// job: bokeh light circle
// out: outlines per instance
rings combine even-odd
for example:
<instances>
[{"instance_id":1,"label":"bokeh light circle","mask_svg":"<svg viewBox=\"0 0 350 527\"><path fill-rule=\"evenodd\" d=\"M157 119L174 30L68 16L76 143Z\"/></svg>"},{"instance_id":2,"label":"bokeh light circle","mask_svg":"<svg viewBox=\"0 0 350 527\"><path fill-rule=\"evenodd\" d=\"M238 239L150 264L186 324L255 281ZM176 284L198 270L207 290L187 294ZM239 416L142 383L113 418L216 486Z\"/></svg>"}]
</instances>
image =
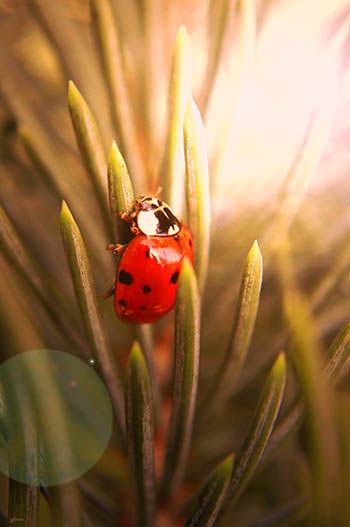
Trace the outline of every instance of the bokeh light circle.
<instances>
[{"instance_id":1,"label":"bokeh light circle","mask_svg":"<svg viewBox=\"0 0 350 527\"><path fill-rule=\"evenodd\" d=\"M64 484L81 476L94 466L102 455L108 444L113 427L113 410L109 395L103 382L91 365L74 356L64 352L47 349L27 351L12 357L0 365L0 471L15 480L32 485L50 486Z\"/></svg>"}]
</instances>

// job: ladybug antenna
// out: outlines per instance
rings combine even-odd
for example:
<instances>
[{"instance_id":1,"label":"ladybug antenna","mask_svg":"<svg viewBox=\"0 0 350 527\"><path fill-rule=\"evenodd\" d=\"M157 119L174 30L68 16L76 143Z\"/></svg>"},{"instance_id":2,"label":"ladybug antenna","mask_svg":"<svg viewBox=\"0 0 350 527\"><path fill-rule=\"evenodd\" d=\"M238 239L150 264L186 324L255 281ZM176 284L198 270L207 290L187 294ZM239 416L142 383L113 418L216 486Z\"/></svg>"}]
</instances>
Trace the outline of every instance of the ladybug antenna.
<instances>
[{"instance_id":1,"label":"ladybug antenna","mask_svg":"<svg viewBox=\"0 0 350 527\"><path fill-rule=\"evenodd\" d=\"M154 195L155 198L158 198L160 195L162 191L162 187L160 186L159 185Z\"/></svg>"}]
</instances>

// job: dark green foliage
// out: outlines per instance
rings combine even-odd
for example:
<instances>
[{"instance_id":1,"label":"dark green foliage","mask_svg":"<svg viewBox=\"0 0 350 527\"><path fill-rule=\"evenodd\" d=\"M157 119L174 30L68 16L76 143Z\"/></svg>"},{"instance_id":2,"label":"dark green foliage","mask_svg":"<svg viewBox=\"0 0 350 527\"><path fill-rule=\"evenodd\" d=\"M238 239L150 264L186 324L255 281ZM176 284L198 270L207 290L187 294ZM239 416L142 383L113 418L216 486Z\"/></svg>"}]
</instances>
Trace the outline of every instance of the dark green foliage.
<instances>
[{"instance_id":1,"label":"dark green foliage","mask_svg":"<svg viewBox=\"0 0 350 527\"><path fill-rule=\"evenodd\" d=\"M256 42L273 3L243 0L234 5L225 0L208 0L206 50L208 59L198 91L191 96L190 40L196 35L191 24L206 3L174 3L181 14L174 28L157 0L142 2L97 1L66 2L34 0L9 6L1 22L4 48L0 53L0 252L0 313L1 361L29 349L49 348L67 351L94 365L106 384L113 406L116 425L106 452L94 468L73 483L45 489L0 477L0 525L31 527L136 526L154 527L255 526L271 525L343 527L350 524L350 470L348 357L350 350L348 236L341 195L336 201L320 191L316 199L307 190L324 153L334 120L336 101L333 97L313 113L295 158L276 196L275 207L232 203L222 190L234 174L223 175L223 153L230 148L230 122L239 131L239 106L255 54ZM119 215L128 212L138 194L154 194L161 184L161 195L191 229L195 244L194 269L187 259L179 276L175 312L151 326L127 325L117 320L111 301L101 298L114 279L118 258L105 251L107 245L131 240L130 226ZM17 372L4 388L16 398L21 419L12 423L4 400L0 400L0 444L6 451L6 441L21 437L20 450L9 462L15 464L24 458L21 468L35 480L39 453L30 394L32 388L41 404L35 414L46 414L52 425L52 449L66 425L45 402L52 388L49 369L39 385L26 389ZM208 117L216 80L226 62L232 32L237 72L225 108L225 123L217 122L218 146L208 145L201 116ZM191 39L181 21L189 19ZM339 224L331 226L327 216L339 218ZM58 470L62 452L53 456ZM33 376L29 368L25 376L30 385ZM334 32L342 25L336 18Z\"/></svg>"}]
</instances>

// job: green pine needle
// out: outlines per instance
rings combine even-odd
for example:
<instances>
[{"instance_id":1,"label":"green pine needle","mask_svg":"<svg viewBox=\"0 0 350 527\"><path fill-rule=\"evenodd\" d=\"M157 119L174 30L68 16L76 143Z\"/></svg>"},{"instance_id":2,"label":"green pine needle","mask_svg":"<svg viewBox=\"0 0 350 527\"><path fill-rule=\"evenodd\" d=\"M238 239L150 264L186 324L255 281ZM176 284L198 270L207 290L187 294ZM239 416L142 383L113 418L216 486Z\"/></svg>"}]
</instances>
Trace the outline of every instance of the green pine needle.
<instances>
[{"instance_id":1,"label":"green pine needle","mask_svg":"<svg viewBox=\"0 0 350 527\"><path fill-rule=\"evenodd\" d=\"M226 501L226 504L236 502L246 486L257 466L264 452L274 426L280 407L284 393L286 378L286 362L284 354L280 353L277 358L264 386L251 424L246 435L242 446L236 456L230 485Z\"/></svg>"},{"instance_id":2,"label":"green pine needle","mask_svg":"<svg viewBox=\"0 0 350 527\"><path fill-rule=\"evenodd\" d=\"M220 463L208 480L200 493L196 503L188 519L185 524L185 527L210 527L214 525L225 499L228 487L231 481L234 458L232 454L231 454Z\"/></svg>"},{"instance_id":3,"label":"green pine needle","mask_svg":"<svg viewBox=\"0 0 350 527\"><path fill-rule=\"evenodd\" d=\"M167 127L165 150L162 162L160 178L163 189L163 199L180 214L182 210L183 198L183 178L185 169L183 151L183 125L185 112L190 92L190 82L189 45L187 32L185 27L181 26L178 31L174 48L172 62L172 66L168 97L169 105L168 128Z\"/></svg>"},{"instance_id":4,"label":"green pine needle","mask_svg":"<svg viewBox=\"0 0 350 527\"><path fill-rule=\"evenodd\" d=\"M107 233L110 233L110 225L107 213L107 183L106 179L107 173L107 164L106 157L100 133L93 115L85 100L77 88L73 81L69 81L68 88L68 102L70 114L81 156L87 172L92 182L101 211L105 219Z\"/></svg>"},{"instance_id":5,"label":"green pine needle","mask_svg":"<svg viewBox=\"0 0 350 527\"><path fill-rule=\"evenodd\" d=\"M148 527L154 526L155 518L155 484L153 410L151 384L145 360L138 342L134 342L130 354L125 397L126 413L127 439L134 491L134 507L137 526Z\"/></svg>"},{"instance_id":6,"label":"green pine needle","mask_svg":"<svg viewBox=\"0 0 350 527\"><path fill-rule=\"evenodd\" d=\"M201 117L195 102L190 98L186 111L184 121L184 142L186 169L186 192L188 225L193 235L195 251L194 260L194 265L198 279L199 289L202 294L205 285L207 273L209 254L210 232L211 216L209 182L209 174L205 132Z\"/></svg>"},{"instance_id":7,"label":"green pine needle","mask_svg":"<svg viewBox=\"0 0 350 527\"><path fill-rule=\"evenodd\" d=\"M124 435L125 428L124 411L124 401L120 377L114 357L112 354L106 332L103 325L97 298L94 281L84 242L79 229L66 203L63 201L61 213L61 228L64 246L69 266L78 303L89 341L92 354L99 364L109 391L120 429Z\"/></svg>"},{"instance_id":8,"label":"green pine needle","mask_svg":"<svg viewBox=\"0 0 350 527\"><path fill-rule=\"evenodd\" d=\"M114 14L110 0L103 2L96 0L91 0L92 20L94 25L103 65L103 71L108 88L111 104L112 114L116 130L118 143L132 173L136 189L139 193L143 186L143 171L134 124L134 116L133 116L129 93L127 89L126 78L125 63L122 56L120 38L118 31L118 25L115 20Z\"/></svg>"},{"instance_id":9,"label":"green pine needle","mask_svg":"<svg viewBox=\"0 0 350 527\"><path fill-rule=\"evenodd\" d=\"M132 182L126 164L115 141L113 141L108 162L108 179L109 201L111 216L115 240L121 243L125 243L130 240L131 234L130 228L128 223L120 218L119 213L127 213L131 210L135 197Z\"/></svg>"},{"instance_id":10,"label":"green pine needle","mask_svg":"<svg viewBox=\"0 0 350 527\"><path fill-rule=\"evenodd\" d=\"M211 414L211 411L226 402L234 390L236 382L240 375L247 357L255 326L259 306L263 272L263 262L261 252L256 240L249 251L243 273L234 323L226 354L221 367L213 383L213 387L208 392L208 396L202 406L202 419L207 420Z\"/></svg>"},{"instance_id":11,"label":"green pine needle","mask_svg":"<svg viewBox=\"0 0 350 527\"><path fill-rule=\"evenodd\" d=\"M182 270L177 294L175 320L175 348L172 405L167 441L166 455L161 486L161 493L162 497L171 495L181 482L185 471L189 451L196 400L199 365L200 302L195 275L191 264L186 258Z\"/></svg>"},{"instance_id":12,"label":"green pine needle","mask_svg":"<svg viewBox=\"0 0 350 527\"><path fill-rule=\"evenodd\" d=\"M0 245L3 251L21 279L23 279L38 298L52 321L57 325L73 348L83 353L84 345L73 324L70 311L52 279L36 260L33 254L30 253L24 242L16 231L10 220L1 206L0 209Z\"/></svg>"},{"instance_id":13,"label":"green pine needle","mask_svg":"<svg viewBox=\"0 0 350 527\"><path fill-rule=\"evenodd\" d=\"M342 369L349 357L350 351L350 323L347 323L343 329L339 331L332 344L327 354L327 362L323 370L323 375L326 381L330 383L335 383L339 377ZM305 415L305 407L301 395L298 395L278 424L275 428L268 446L268 455L272 455L298 428Z\"/></svg>"}]
</instances>

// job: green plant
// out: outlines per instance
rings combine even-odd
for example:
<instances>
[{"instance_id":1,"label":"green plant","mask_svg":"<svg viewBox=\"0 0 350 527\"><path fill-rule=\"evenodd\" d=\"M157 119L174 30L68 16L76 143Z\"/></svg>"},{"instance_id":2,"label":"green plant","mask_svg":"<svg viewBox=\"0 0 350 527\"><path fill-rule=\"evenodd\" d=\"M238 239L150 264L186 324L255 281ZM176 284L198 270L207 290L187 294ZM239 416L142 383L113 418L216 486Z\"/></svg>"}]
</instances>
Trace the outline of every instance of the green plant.
<instances>
[{"instance_id":1,"label":"green plant","mask_svg":"<svg viewBox=\"0 0 350 527\"><path fill-rule=\"evenodd\" d=\"M3 477L0 483L3 493L0 525L75 525L206 526L215 525L348 525L350 518L347 495L350 483L348 426L349 388L345 373L349 353L347 247L342 223L334 236L326 222L309 223L311 202L306 189L327 143L334 117L335 103L314 113L302 146L276 200L275 211L266 213L266 205L246 207L219 223L220 211L212 207L220 174L224 138L209 169L202 118L190 92L189 38L183 25L165 47L159 42L165 15L157 1L127 2L56 3L34 0L16 12L44 65L34 63L32 49L1 55L1 169L6 175L1 192L0 227L0 269L2 360L28 349L51 348L69 352L94 365L108 389L117 423L105 454L91 471L68 484L45 489ZM136 195L154 192L160 183L163 197L181 214L193 232L196 252L194 268L186 261L181 277L175 312L153 326L125 326L116 317L111 303L101 298L115 274L116 260L103 249L110 242L127 242L131 233L117 213L128 211ZM205 117L223 56L231 20L237 23L238 72L228 113L231 120L247 81L254 48L255 18L263 24L269 1L255 13L254 1L241 1L234 10L229 1L208 1L207 17L211 25L206 76L197 98ZM21 418L8 436L13 439L23 433L25 447L34 453L37 439L31 425L32 409L16 375L9 385L16 395ZM158 117L162 83L170 70L167 119ZM0 438L11 422L6 412L6 397L0 406ZM88 41L85 32L92 27L96 40ZM320 198L320 216L330 206ZM37 475L38 464L24 467ZM10 41L11 23L3 38ZM75 138L81 156L74 150Z\"/></svg>"}]
</instances>

